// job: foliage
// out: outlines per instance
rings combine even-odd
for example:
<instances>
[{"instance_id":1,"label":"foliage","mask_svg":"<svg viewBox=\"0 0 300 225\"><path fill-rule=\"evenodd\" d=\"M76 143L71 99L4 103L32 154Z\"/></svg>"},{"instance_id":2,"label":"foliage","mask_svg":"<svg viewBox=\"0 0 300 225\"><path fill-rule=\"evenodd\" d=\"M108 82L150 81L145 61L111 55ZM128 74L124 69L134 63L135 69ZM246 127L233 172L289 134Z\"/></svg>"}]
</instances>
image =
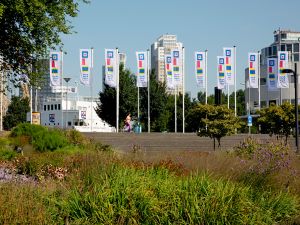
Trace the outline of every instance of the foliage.
<instances>
[{"instance_id":1,"label":"foliage","mask_svg":"<svg viewBox=\"0 0 300 225\"><path fill-rule=\"evenodd\" d=\"M18 137L25 136L29 137L29 143L32 144L35 149L42 152L48 150L52 151L65 146L69 143L63 134L62 131L55 129L49 129L45 127L37 125L22 123L13 129L11 133L11 137Z\"/></svg>"},{"instance_id":2,"label":"foliage","mask_svg":"<svg viewBox=\"0 0 300 225\"><path fill-rule=\"evenodd\" d=\"M197 123L199 129L197 135L200 136L206 136L214 139L214 149L215 147L215 140L219 141L218 142L218 148L221 144L220 141L222 137L230 135L235 133L236 129L240 128L241 123L238 117L235 117L233 110L229 109L224 106L220 106L204 105L198 104L198 109L193 112L199 112L201 115L201 121L197 120L198 115L194 114L195 119L195 123ZM202 116L205 115L205 118Z\"/></svg>"},{"instance_id":3,"label":"foliage","mask_svg":"<svg viewBox=\"0 0 300 225\"><path fill-rule=\"evenodd\" d=\"M89 2L85 0L46 1L36 0L2 0L0 4L0 27L2 31L0 35L0 54L3 58L2 69L9 71L15 76L18 74L29 74L32 81L36 75L34 70L32 70L33 66L36 70L38 66L38 61L46 55L48 48L52 48L59 45L62 45L61 41L60 34L67 34L71 33L70 17L77 17L79 2Z\"/></svg>"},{"instance_id":4,"label":"foliage","mask_svg":"<svg viewBox=\"0 0 300 225\"><path fill-rule=\"evenodd\" d=\"M3 119L3 126L5 130L9 130L11 129L20 123L26 122L26 113L30 111L29 100L28 98L23 98L15 96L13 96L10 104L8 107L7 112Z\"/></svg>"},{"instance_id":5,"label":"foliage","mask_svg":"<svg viewBox=\"0 0 300 225\"><path fill-rule=\"evenodd\" d=\"M272 104L271 104L269 108L264 108L259 111L260 117L258 118L258 122L261 126L261 131L264 133L268 133L271 135L269 136L274 135L285 136L285 144L287 144L287 140L288 136L292 134L292 131L295 126L295 117L294 112L295 110L293 105L287 102L286 102L279 106Z\"/></svg>"},{"instance_id":6,"label":"foliage","mask_svg":"<svg viewBox=\"0 0 300 225\"><path fill-rule=\"evenodd\" d=\"M135 78L133 74L128 70L124 68L122 63L119 70L119 82L120 88L119 93L119 118L121 118L119 122L120 128L124 124L122 118L125 119L128 114L131 113L131 116L137 116L137 89L135 83ZM106 85L105 84L103 92L99 92L99 99L100 101L97 106L96 112L100 118L112 126L116 126L116 92L115 88L112 88Z\"/></svg>"}]
</instances>

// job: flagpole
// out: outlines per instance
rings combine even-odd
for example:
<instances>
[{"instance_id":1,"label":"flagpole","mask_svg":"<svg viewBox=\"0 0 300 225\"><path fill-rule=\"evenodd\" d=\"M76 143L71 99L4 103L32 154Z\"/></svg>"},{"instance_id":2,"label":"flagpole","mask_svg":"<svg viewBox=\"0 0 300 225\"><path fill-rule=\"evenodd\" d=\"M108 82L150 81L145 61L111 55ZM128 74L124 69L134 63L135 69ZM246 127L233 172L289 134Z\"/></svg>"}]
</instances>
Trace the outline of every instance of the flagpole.
<instances>
[{"instance_id":1,"label":"flagpole","mask_svg":"<svg viewBox=\"0 0 300 225\"><path fill-rule=\"evenodd\" d=\"M91 132L93 132L93 101L92 97L93 93L93 79L92 81L93 77L93 47L91 47L91 70L90 83L91 99Z\"/></svg>"},{"instance_id":2,"label":"flagpole","mask_svg":"<svg viewBox=\"0 0 300 225\"><path fill-rule=\"evenodd\" d=\"M260 111L261 108L261 94L260 79L260 51L258 51L258 60L257 58L258 62L258 107Z\"/></svg>"},{"instance_id":3,"label":"flagpole","mask_svg":"<svg viewBox=\"0 0 300 225\"><path fill-rule=\"evenodd\" d=\"M236 92L236 80L237 80L236 76L237 78L236 73L236 46L232 46L234 47L234 106L235 116L237 116L237 110L236 103L237 99Z\"/></svg>"},{"instance_id":4,"label":"flagpole","mask_svg":"<svg viewBox=\"0 0 300 225\"><path fill-rule=\"evenodd\" d=\"M137 96L138 100L137 98L138 102L138 106L136 107L138 107L137 114L137 118L139 122L139 115L140 111L139 100L140 97L138 96L140 95L139 91L139 87L137 87Z\"/></svg>"},{"instance_id":5,"label":"flagpole","mask_svg":"<svg viewBox=\"0 0 300 225\"><path fill-rule=\"evenodd\" d=\"M229 84L227 84L227 102L228 110L230 108L229 101L230 100L229 97Z\"/></svg>"},{"instance_id":6,"label":"flagpole","mask_svg":"<svg viewBox=\"0 0 300 225\"><path fill-rule=\"evenodd\" d=\"M207 104L207 95L208 97L207 90L207 82L208 84L207 80L208 76L207 75L207 58L208 50L205 50L205 77L206 75L205 80L205 104Z\"/></svg>"},{"instance_id":7,"label":"flagpole","mask_svg":"<svg viewBox=\"0 0 300 225\"><path fill-rule=\"evenodd\" d=\"M63 114L63 53L61 50L61 66L60 64L61 70L61 126L62 130L64 128L63 125L64 127Z\"/></svg>"},{"instance_id":8,"label":"flagpole","mask_svg":"<svg viewBox=\"0 0 300 225\"><path fill-rule=\"evenodd\" d=\"M174 106L175 110L175 133L177 133L177 101L176 97L177 93L177 86L175 83L175 104L174 102L175 108Z\"/></svg>"},{"instance_id":9,"label":"flagpole","mask_svg":"<svg viewBox=\"0 0 300 225\"><path fill-rule=\"evenodd\" d=\"M116 133L120 132L119 131L119 55L118 48L116 48L116 74L117 78L116 93Z\"/></svg>"},{"instance_id":10,"label":"flagpole","mask_svg":"<svg viewBox=\"0 0 300 225\"><path fill-rule=\"evenodd\" d=\"M147 71L148 87L148 133L150 133L150 82L151 84L150 79L150 66L149 49L147 49Z\"/></svg>"},{"instance_id":11,"label":"flagpole","mask_svg":"<svg viewBox=\"0 0 300 225\"><path fill-rule=\"evenodd\" d=\"M183 128L182 132L185 133L185 73L184 68L185 70L184 63L185 49L186 48L182 47L182 96L183 94L182 99L183 103L182 103L183 105L182 110L183 116L182 120L183 118L182 124Z\"/></svg>"},{"instance_id":12,"label":"flagpole","mask_svg":"<svg viewBox=\"0 0 300 225\"><path fill-rule=\"evenodd\" d=\"M30 124L32 124L32 110L33 112L32 107L32 98L33 100L32 95L33 92L32 91L32 86L30 83Z\"/></svg>"}]
</instances>

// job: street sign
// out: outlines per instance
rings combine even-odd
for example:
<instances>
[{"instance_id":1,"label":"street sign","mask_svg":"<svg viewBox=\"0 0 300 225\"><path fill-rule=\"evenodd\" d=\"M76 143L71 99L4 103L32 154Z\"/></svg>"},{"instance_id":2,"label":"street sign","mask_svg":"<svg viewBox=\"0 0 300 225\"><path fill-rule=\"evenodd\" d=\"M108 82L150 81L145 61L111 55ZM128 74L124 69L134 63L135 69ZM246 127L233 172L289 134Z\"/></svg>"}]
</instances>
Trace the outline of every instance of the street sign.
<instances>
[{"instance_id":1,"label":"street sign","mask_svg":"<svg viewBox=\"0 0 300 225\"><path fill-rule=\"evenodd\" d=\"M248 115L248 126L252 126L252 116L250 115Z\"/></svg>"}]
</instances>

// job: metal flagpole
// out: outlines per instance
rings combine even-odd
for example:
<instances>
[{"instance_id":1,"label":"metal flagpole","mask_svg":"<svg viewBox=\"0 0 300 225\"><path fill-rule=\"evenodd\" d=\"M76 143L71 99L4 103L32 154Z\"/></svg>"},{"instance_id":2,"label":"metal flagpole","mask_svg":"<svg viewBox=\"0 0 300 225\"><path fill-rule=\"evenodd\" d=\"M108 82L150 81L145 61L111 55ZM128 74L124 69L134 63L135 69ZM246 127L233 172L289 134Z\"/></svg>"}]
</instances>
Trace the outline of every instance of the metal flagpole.
<instances>
[{"instance_id":1,"label":"metal flagpole","mask_svg":"<svg viewBox=\"0 0 300 225\"><path fill-rule=\"evenodd\" d=\"M0 82L0 131L4 130L3 129L3 95L2 91L3 87L3 82L4 72L2 67L2 63L1 65L1 69Z\"/></svg>"},{"instance_id":2,"label":"metal flagpole","mask_svg":"<svg viewBox=\"0 0 300 225\"><path fill-rule=\"evenodd\" d=\"M90 83L91 99L91 132L93 132L93 47L91 47L91 66L90 70L91 69L90 79Z\"/></svg>"},{"instance_id":3,"label":"metal flagpole","mask_svg":"<svg viewBox=\"0 0 300 225\"><path fill-rule=\"evenodd\" d=\"M230 108L229 101L230 100L229 97L229 84L227 84L227 102L228 110Z\"/></svg>"},{"instance_id":4,"label":"metal flagpole","mask_svg":"<svg viewBox=\"0 0 300 225\"><path fill-rule=\"evenodd\" d=\"M138 102L138 107L137 105L138 109L137 112L138 110L137 114L138 122L139 120L139 115L140 111L139 102L139 95L140 95L139 91L139 87L137 87L137 96L138 100L137 98Z\"/></svg>"},{"instance_id":5,"label":"metal flagpole","mask_svg":"<svg viewBox=\"0 0 300 225\"><path fill-rule=\"evenodd\" d=\"M207 80L208 76L207 75L207 56L208 50L205 50L205 104L207 104L207 95L208 97L207 90L207 82L208 84Z\"/></svg>"},{"instance_id":6,"label":"metal flagpole","mask_svg":"<svg viewBox=\"0 0 300 225\"><path fill-rule=\"evenodd\" d=\"M260 111L261 108L261 93L260 78L260 51L258 51L258 60L257 58L258 62L258 107Z\"/></svg>"},{"instance_id":7,"label":"metal flagpole","mask_svg":"<svg viewBox=\"0 0 300 225\"><path fill-rule=\"evenodd\" d=\"M116 93L116 133L120 132L119 131L119 62L118 58L119 60L119 55L118 48L116 48L116 74L117 78Z\"/></svg>"},{"instance_id":8,"label":"metal flagpole","mask_svg":"<svg viewBox=\"0 0 300 225\"><path fill-rule=\"evenodd\" d=\"M182 121L183 119L182 124L183 128L182 132L185 133L185 73L184 68L185 70L184 63L185 49L186 48L182 47L182 102L183 100L182 106L183 104L182 110L183 116Z\"/></svg>"},{"instance_id":9,"label":"metal flagpole","mask_svg":"<svg viewBox=\"0 0 300 225\"><path fill-rule=\"evenodd\" d=\"M177 101L176 97L177 93L177 86L175 83L175 104L174 102L175 106L175 133L177 133Z\"/></svg>"},{"instance_id":10,"label":"metal flagpole","mask_svg":"<svg viewBox=\"0 0 300 225\"><path fill-rule=\"evenodd\" d=\"M232 46L234 47L234 106L235 116L237 116L237 110L236 103L237 99L236 92L236 82L237 78L236 71L236 46Z\"/></svg>"},{"instance_id":11,"label":"metal flagpole","mask_svg":"<svg viewBox=\"0 0 300 225\"><path fill-rule=\"evenodd\" d=\"M151 84L150 79L150 66L149 49L147 49L147 70L148 86L148 133L150 133L150 82Z\"/></svg>"},{"instance_id":12,"label":"metal flagpole","mask_svg":"<svg viewBox=\"0 0 300 225\"><path fill-rule=\"evenodd\" d=\"M62 130L64 128L63 125L64 127L63 116L63 54L64 54L61 50L61 66L60 64L61 68L61 126Z\"/></svg>"},{"instance_id":13,"label":"metal flagpole","mask_svg":"<svg viewBox=\"0 0 300 225\"><path fill-rule=\"evenodd\" d=\"M33 100L32 96L33 92L32 91L32 86L30 83L30 122L32 125L32 110L33 112L32 107Z\"/></svg>"}]
</instances>

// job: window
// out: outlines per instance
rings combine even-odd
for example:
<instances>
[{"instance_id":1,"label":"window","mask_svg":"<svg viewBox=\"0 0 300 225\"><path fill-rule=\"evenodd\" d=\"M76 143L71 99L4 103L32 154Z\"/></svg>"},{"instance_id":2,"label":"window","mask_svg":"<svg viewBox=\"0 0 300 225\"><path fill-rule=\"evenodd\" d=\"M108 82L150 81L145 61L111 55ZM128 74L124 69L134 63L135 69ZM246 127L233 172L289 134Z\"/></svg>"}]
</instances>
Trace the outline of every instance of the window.
<instances>
[{"instance_id":1,"label":"window","mask_svg":"<svg viewBox=\"0 0 300 225\"><path fill-rule=\"evenodd\" d=\"M271 56L272 54L272 48L270 47L268 47L268 56Z\"/></svg>"},{"instance_id":2,"label":"window","mask_svg":"<svg viewBox=\"0 0 300 225\"><path fill-rule=\"evenodd\" d=\"M50 109L50 105L47 105L48 112Z\"/></svg>"},{"instance_id":3,"label":"window","mask_svg":"<svg viewBox=\"0 0 300 225\"><path fill-rule=\"evenodd\" d=\"M281 51L285 51L286 48L285 45L281 45Z\"/></svg>"},{"instance_id":4,"label":"window","mask_svg":"<svg viewBox=\"0 0 300 225\"><path fill-rule=\"evenodd\" d=\"M53 110L53 104L51 104L51 110Z\"/></svg>"},{"instance_id":5,"label":"window","mask_svg":"<svg viewBox=\"0 0 300 225\"><path fill-rule=\"evenodd\" d=\"M285 33L281 33L281 40L284 39L288 38L287 37L287 34Z\"/></svg>"},{"instance_id":6,"label":"window","mask_svg":"<svg viewBox=\"0 0 300 225\"><path fill-rule=\"evenodd\" d=\"M260 78L260 85L266 85L266 78Z\"/></svg>"},{"instance_id":7,"label":"window","mask_svg":"<svg viewBox=\"0 0 300 225\"><path fill-rule=\"evenodd\" d=\"M61 108L60 104L58 104L58 110L62 109Z\"/></svg>"},{"instance_id":8,"label":"window","mask_svg":"<svg viewBox=\"0 0 300 225\"><path fill-rule=\"evenodd\" d=\"M294 52L299 52L299 43L295 43L294 46Z\"/></svg>"},{"instance_id":9,"label":"window","mask_svg":"<svg viewBox=\"0 0 300 225\"><path fill-rule=\"evenodd\" d=\"M54 105L55 109L56 111L57 109L57 104Z\"/></svg>"},{"instance_id":10,"label":"window","mask_svg":"<svg viewBox=\"0 0 300 225\"><path fill-rule=\"evenodd\" d=\"M295 62L299 62L299 53L295 53L297 54L293 54L293 61Z\"/></svg>"},{"instance_id":11,"label":"window","mask_svg":"<svg viewBox=\"0 0 300 225\"><path fill-rule=\"evenodd\" d=\"M71 126L72 125L71 121L68 121L68 126Z\"/></svg>"},{"instance_id":12,"label":"window","mask_svg":"<svg viewBox=\"0 0 300 225\"><path fill-rule=\"evenodd\" d=\"M73 124L76 126L78 126L78 122L77 121Z\"/></svg>"},{"instance_id":13,"label":"window","mask_svg":"<svg viewBox=\"0 0 300 225\"><path fill-rule=\"evenodd\" d=\"M47 108L45 104L44 106L44 110L45 112Z\"/></svg>"},{"instance_id":14,"label":"window","mask_svg":"<svg viewBox=\"0 0 300 225\"><path fill-rule=\"evenodd\" d=\"M292 44L287 44L286 47L286 51L291 51L292 53Z\"/></svg>"},{"instance_id":15,"label":"window","mask_svg":"<svg viewBox=\"0 0 300 225\"><path fill-rule=\"evenodd\" d=\"M274 44L273 49L272 51L273 55L277 55L277 46L276 47Z\"/></svg>"}]
</instances>

